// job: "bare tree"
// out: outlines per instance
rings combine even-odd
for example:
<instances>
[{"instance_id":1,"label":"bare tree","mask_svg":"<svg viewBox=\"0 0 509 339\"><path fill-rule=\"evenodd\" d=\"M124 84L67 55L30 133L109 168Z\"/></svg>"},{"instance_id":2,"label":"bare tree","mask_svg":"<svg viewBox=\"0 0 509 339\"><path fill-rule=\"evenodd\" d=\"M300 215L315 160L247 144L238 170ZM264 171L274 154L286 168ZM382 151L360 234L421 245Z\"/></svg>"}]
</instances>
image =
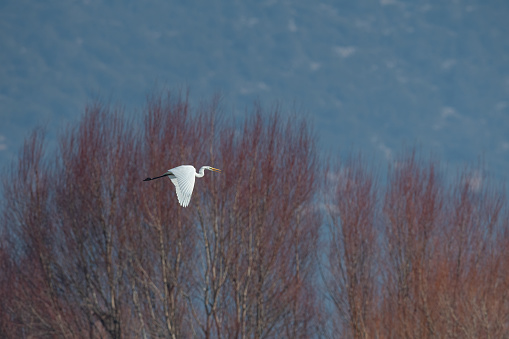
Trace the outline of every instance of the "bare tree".
<instances>
[{"instance_id":1,"label":"bare tree","mask_svg":"<svg viewBox=\"0 0 509 339\"><path fill-rule=\"evenodd\" d=\"M131 244L132 260L132 281L135 287L133 300L136 306L140 321L146 329L147 337L160 336L179 338L192 336L197 332L193 327L191 311L188 307L188 299L192 282L192 270L196 263L196 242L197 236L193 209L183 209L177 204L173 184L168 180L146 184L135 183L137 207L142 213L139 225ZM165 98L157 97L150 98L148 108L145 114L144 129L142 134L138 154L138 179L146 177L148 173L156 173L181 164L194 164L204 162L204 152L202 148L207 145L204 138L208 138L210 117L201 115L192 116L187 98L180 95L175 98L169 96Z\"/></svg>"},{"instance_id":2,"label":"bare tree","mask_svg":"<svg viewBox=\"0 0 509 339\"><path fill-rule=\"evenodd\" d=\"M328 173L326 186L332 191L326 205L330 223L330 239L324 280L328 295L333 304L337 315L333 319L333 331L343 337L368 338L375 336L376 282L377 277L376 258L379 253L377 241L377 200L378 188L376 178L363 163L360 157L351 157L345 164L336 166L335 170Z\"/></svg>"},{"instance_id":3,"label":"bare tree","mask_svg":"<svg viewBox=\"0 0 509 339\"><path fill-rule=\"evenodd\" d=\"M73 320L74 311L65 305L65 297L59 289L57 271L59 255L54 246L57 238L52 216L53 212L50 202L52 196L50 171L44 160L44 132L38 128L27 139L21 151L19 161L3 179L5 206L3 213L4 220L3 247L4 254L3 263L9 275L4 281L8 284L9 290L7 300L11 302L3 308L10 314L10 320L14 322L11 328L15 331L7 336L14 336L16 332L20 337L25 336L27 332L32 336L51 336L60 337L76 335ZM9 251L8 256L4 251Z\"/></svg>"},{"instance_id":4,"label":"bare tree","mask_svg":"<svg viewBox=\"0 0 509 339\"><path fill-rule=\"evenodd\" d=\"M384 239L385 243L384 264L386 268L382 298L381 319L384 337L458 337L475 338L506 337L508 333L507 273L501 269L505 250L501 243L507 231L507 220L501 217L507 212L507 203L503 194L498 193L487 183L467 172L459 176L458 182L448 185L437 178L437 167L432 161L428 167L416 159L415 154L411 154L392 170L384 203L385 225Z\"/></svg>"},{"instance_id":5,"label":"bare tree","mask_svg":"<svg viewBox=\"0 0 509 339\"><path fill-rule=\"evenodd\" d=\"M217 97L193 110L185 93L149 96L146 108L138 118L127 119L121 110L98 103L87 106L80 122L62 133L57 152L45 155L44 131L37 129L27 138L16 163L2 175L0 251L0 336L8 338L296 338L325 337L386 338L429 338L433 337L498 338L509 337L509 207L503 189L493 186L475 171L465 171L454 182L441 176L437 162L421 160L414 151L398 159L389 170L386 184L378 181L376 171L356 155L327 173L330 195L320 197L321 173L313 134L304 121L283 117L278 107L269 111L258 105L241 124L227 119ZM182 164L212 165L224 171L197 181L190 207L179 207L171 180L162 180L146 183L141 179ZM323 272L321 277L316 274L320 262ZM323 218L331 227L321 229Z\"/></svg>"},{"instance_id":6,"label":"bare tree","mask_svg":"<svg viewBox=\"0 0 509 339\"><path fill-rule=\"evenodd\" d=\"M507 248L503 243L508 230L507 215L507 203L504 195L502 195L478 175L478 171L465 171L451 189L448 201L448 218L443 231L441 242L436 246L440 248L440 256L437 264L433 295L437 295L436 307L441 312L436 315L442 332L452 337L481 338L508 336L509 302L507 289L509 276L504 266Z\"/></svg>"},{"instance_id":7,"label":"bare tree","mask_svg":"<svg viewBox=\"0 0 509 339\"><path fill-rule=\"evenodd\" d=\"M134 147L133 134L123 119L121 113L98 104L87 107L83 120L77 128L68 130L62 138L60 145L60 159L55 178L55 194L53 202L55 206L55 224L61 233L60 244L62 259L58 273L62 278L61 287L82 310L87 321L89 337L101 336L106 333L113 338L120 338L122 334L123 322L128 320L123 305L127 302L128 288L125 278L125 271L127 266L126 235L130 232L132 217L130 209L126 208L133 193L132 185L134 176L129 172L132 168L130 162Z\"/></svg>"},{"instance_id":8,"label":"bare tree","mask_svg":"<svg viewBox=\"0 0 509 339\"><path fill-rule=\"evenodd\" d=\"M219 132L221 136L214 161L222 168L223 173L207 182L206 193L198 203L198 218L201 234L201 267L196 274L200 282L193 308L198 315L203 308L203 315L195 317L205 337L241 338L250 337L278 337L286 333L292 337L309 336L312 329L310 325L313 315L308 312L315 301L311 292L313 275L312 256L315 250L320 219L312 207L318 167L312 138L305 125L298 125L290 120L284 123L276 112L267 121L263 118L261 108L257 107L253 116L247 119L240 133L232 129L224 129Z\"/></svg>"},{"instance_id":9,"label":"bare tree","mask_svg":"<svg viewBox=\"0 0 509 339\"><path fill-rule=\"evenodd\" d=\"M443 224L443 197L442 186L438 177L437 165L431 161L427 166L418 160L414 152L399 162L390 170L388 186L383 207L385 217L386 257L387 255L385 282L386 293L384 310L390 316L384 318L390 321L385 324L388 335L392 336L410 338L421 337L431 337L436 335L435 323L431 313L429 275L432 270L432 259L435 253L434 239L437 235L437 228Z\"/></svg>"}]
</instances>

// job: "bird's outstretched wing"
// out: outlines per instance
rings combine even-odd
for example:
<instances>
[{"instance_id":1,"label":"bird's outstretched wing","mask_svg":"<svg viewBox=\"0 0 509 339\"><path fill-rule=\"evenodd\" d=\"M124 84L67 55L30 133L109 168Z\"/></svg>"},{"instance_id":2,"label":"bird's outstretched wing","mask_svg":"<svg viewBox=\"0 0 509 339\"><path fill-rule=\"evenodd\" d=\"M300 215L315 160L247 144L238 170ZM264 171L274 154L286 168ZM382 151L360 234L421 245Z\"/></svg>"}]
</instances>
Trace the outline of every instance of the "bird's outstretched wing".
<instances>
[{"instance_id":1,"label":"bird's outstretched wing","mask_svg":"<svg viewBox=\"0 0 509 339\"><path fill-rule=\"evenodd\" d=\"M176 188L176 192L178 200L181 206L187 207L190 201L195 182L195 167L188 165L184 165L169 170L169 177L171 181L172 181Z\"/></svg>"}]
</instances>

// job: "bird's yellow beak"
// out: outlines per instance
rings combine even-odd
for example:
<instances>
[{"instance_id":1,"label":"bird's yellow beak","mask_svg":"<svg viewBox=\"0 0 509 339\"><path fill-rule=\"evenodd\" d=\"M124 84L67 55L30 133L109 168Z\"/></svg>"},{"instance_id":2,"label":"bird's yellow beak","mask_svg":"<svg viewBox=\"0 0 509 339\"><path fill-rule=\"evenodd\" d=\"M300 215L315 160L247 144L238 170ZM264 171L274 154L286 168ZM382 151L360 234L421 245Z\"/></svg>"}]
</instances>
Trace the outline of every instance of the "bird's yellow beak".
<instances>
[{"instance_id":1,"label":"bird's yellow beak","mask_svg":"<svg viewBox=\"0 0 509 339\"><path fill-rule=\"evenodd\" d=\"M217 172L221 172L221 170L219 169L215 169L217 168L210 167L210 169Z\"/></svg>"}]
</instances>

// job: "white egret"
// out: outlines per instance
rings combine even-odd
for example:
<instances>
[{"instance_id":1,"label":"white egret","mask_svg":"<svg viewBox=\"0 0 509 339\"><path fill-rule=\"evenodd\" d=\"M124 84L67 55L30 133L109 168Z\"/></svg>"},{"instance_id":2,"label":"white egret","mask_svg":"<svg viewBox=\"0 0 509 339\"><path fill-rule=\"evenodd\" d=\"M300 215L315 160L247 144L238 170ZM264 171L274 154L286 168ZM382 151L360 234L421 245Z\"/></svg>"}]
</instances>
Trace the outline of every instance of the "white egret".
<instances>
[{"instance_id":1,"label":"white egret","mask_svg":"<svg viewBox=\"0 0 509 339\"><path fill-rule=\"evenodd\" d=\"M203 177L205 168L206 170L221 172L221 170L208 166L202 166L197 174L195 168L196 167L189 165L182 165L175 168L168 170L168 172L160 176L152 178L147 178L142 181L148 181L168 176L176 188L176 192L178 200L181 206L187 207L190 201L195 182L195 177Z\"/></svg>"}]
</instances>

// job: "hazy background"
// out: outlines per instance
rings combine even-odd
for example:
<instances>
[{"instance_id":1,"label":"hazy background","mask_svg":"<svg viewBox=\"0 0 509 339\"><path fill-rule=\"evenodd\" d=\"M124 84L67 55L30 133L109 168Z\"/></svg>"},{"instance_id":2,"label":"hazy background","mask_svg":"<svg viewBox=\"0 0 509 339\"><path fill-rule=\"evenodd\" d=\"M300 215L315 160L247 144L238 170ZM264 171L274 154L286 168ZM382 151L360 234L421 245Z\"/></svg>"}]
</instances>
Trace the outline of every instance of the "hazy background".
<instances>
[{"instance_id":1,"label":"hazy background","mask_svg":"<svg viewBox=\"0 0 509 339\"><path fill-rule=\"evenodd\" d=\"M320 1L297 0L291 1L169 1L165 0L107 1L98 0L70 1L43 1L1 0L0 5L0 168L10 163L28 132L37 125L45 125L49 133L50 147L55 144L55 136L67 123L77 121L87 103L97 98L107 102L122 103L128 112L135 112L142 107L147 94L162 86L172 89L189 86L193 102L211 98L217 92L223 93L225 109L241 116L257 98L267 107L278 101L287 109L296 108L300 115L309 116L320 138L320 149L326 152L361 150L376 161L389 160L406 146L418 145L425 153L432 152L444 163L454 168L476 163L483 157L487 176L504 179L509 165L509 0L442 0L402 1L396 0Z\"/></svg>"}]
</instances>

